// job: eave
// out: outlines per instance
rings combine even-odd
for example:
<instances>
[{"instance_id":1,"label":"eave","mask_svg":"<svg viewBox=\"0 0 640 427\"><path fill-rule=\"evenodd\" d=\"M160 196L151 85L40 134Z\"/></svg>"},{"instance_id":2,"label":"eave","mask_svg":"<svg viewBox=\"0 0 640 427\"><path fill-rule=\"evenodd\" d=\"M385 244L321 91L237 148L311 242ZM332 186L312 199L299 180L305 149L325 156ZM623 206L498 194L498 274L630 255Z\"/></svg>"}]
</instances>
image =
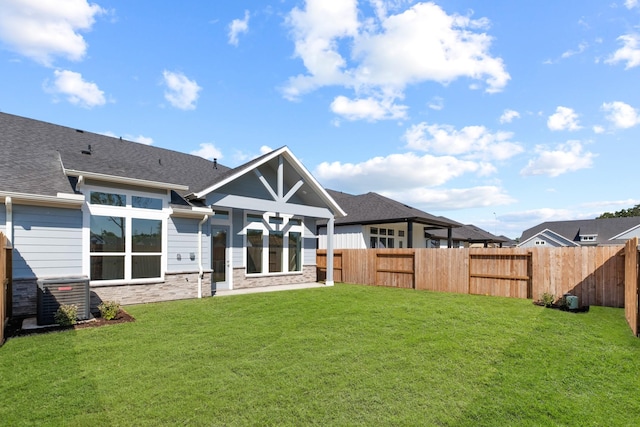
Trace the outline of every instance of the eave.
<instances>
[{"instance_id":1,"label":"eave","mask_svg":"<svg viewBox=\"0 0 640 427\"><path fill-rule=\"evenodd\" d=\"M71 208L80 208L84 203L85 199L83 195L64 193L59 193L55 196L12 192L0 192L0 198L4 204L9 198L12 203L22 205L45 206Z\"/></svg>"},{"instance_id":2,"label":"eave","mask_svg":"<svg viewBox=\"0 0 640 427\"><path fill-rule=\"evenodd\" d=\"M189 187L181 184L168 183L134 178L117 176L92 172L68 169L64 169L65 176L83 177L85 180L90 179L98 181L102 181L110 183L130 185L150 188L167 190L186 191L190 188Z\"/></svg>"}]
</instances>

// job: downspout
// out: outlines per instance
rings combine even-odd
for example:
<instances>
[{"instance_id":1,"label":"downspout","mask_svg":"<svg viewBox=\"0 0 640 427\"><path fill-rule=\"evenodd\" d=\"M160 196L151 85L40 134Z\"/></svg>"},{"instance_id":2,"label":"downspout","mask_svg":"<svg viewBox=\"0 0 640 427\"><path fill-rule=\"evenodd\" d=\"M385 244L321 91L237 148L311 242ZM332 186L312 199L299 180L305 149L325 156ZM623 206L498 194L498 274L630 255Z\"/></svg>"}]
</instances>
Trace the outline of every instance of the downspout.
<instances>
[{"instance_id":1,"label":"downspout","mask_svg":"<svg viewBox=\"0 0 640 427\"><path fill-rule=\"evenodd\" d=\"M12 201L11 197L6 196L5 199L6 218L5 219L5 233L11 247L13 247L13 216Z\"/></svg>"},{"instance_id":2,"label":"downspout","mask_svg":"<svg viewBox=\"0 0 640 427\"><path fill-rule=\"evenodd\" d=\"M198 257L199 263L198 286L198 299L202 298L202 281L204 273L203 265L202 252L202 226L208 219L210 215L204 215L203 219L199 222L198 227Z\"/></svg>"}]
</instances>

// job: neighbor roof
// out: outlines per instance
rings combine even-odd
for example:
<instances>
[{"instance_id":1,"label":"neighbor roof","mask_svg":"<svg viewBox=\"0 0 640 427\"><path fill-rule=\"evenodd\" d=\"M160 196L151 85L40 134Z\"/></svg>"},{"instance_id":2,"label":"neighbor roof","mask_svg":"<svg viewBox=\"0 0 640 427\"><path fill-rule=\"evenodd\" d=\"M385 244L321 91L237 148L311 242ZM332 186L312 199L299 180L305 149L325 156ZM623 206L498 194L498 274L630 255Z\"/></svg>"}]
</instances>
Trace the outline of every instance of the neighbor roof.
<instances>
[{"instance_id":1,"label":"neighbor roof","mask_svg":"<svg viewBox=\"0 0 640 427\"><path fill-rule=\"evenodd\" d=\"M452 230L452 240L457 241L463 241L473 243L481 243L485 242L496 243L504 243L509 241L509 239L501 236L497 236L486 231L472 224L468 224ZM434 237L443 239L447 239L447 234L442 230L429 230L428 232Z\"/></svg>"},{"instance_id":2,"label":"neighbor roof","mask_svg":"<svg viewBox=\"0 0 640 427\"><path fill-rule=\"evenodd\" d=\"M420 210L396 201L376 193L372 192L360 195L355 195L333 190L326 190L331 196L344 210L348 216L335 219L335 225L360 224L375 224L412 221L418 223L443 227L445 228L462 226L462 224L441 216L435 216Z\"/></svg>"},{"instance_id":3,"label":"neighbor roof","mask_svg":"<svg viewBox=\"0 0 640 427\"><path fill-rule=\"evenodd\" d=\"M617 218L605 218L585 220L561 221L545 222L524 231L520 239L520 244L547 230L554 232L573 242L580 243L580 235L597 235L595 243L599 245L608 244L621 244L626 243L624 239L611 239L622 233L640 225L640 217L621 217Z\"/></svg>"}]
</instances>

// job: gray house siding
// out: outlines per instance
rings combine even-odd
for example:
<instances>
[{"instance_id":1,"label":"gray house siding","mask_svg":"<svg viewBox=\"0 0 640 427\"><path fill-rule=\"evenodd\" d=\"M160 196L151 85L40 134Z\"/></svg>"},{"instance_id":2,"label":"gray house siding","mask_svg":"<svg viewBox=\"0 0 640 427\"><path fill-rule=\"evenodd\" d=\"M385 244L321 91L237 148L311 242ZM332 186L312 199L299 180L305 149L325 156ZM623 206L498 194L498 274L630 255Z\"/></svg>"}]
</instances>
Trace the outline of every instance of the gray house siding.
<instances>
[{"instance_id":1,"label":"gray house siding","mask_svg":"<svg viewBox=\"0 0 640 427\"><path fill-rule=\"evenodd\" d=\"M171 273L184 272L191 272L198 271L199 267L198 250L198 225L200 220L195 219L170 217L168 223L168 233L167 272ZM204 270L209 270L211 265L210 246L210 229L208 222L202 225L202 250L203 266Z\"/></svg>"},{"instance_id":2,"label":"gray house siding","mask_svg":"<svg viewBox=\"0 0 640 427\"><path fill-rule=\"evenodd\" d=\"M231 256L233 268L244 268L244 236L243 232L244 226L244 211L240 209L234 209L232 215L232 225L234 234L231 237L232 252Z\"/></svg>"},{"instance_id":3,"label":"gray house siding","mask_svg":"<svg viewBox=\"0 0 640 427\"><path fill-rule=\"evenodd\" d=\"M314 230L315 226L315 221L309 218L305 218L304 223L304 229L303 236L304 234L303 245L303 265L316 265L316 251L317 241Z\"/></svg>"},{"instance_id":4,"label":"gray house siding","mask_svg":"<svg viewBox=\"0 0 640 427\"><path fill-rule=\"evenodd\" d=\"M13 277L17 279L78 275L82 275L82 211L59 208L13 205L14 236L13 241L14 252L13 257Z\"/></svg>"}]
</instances>

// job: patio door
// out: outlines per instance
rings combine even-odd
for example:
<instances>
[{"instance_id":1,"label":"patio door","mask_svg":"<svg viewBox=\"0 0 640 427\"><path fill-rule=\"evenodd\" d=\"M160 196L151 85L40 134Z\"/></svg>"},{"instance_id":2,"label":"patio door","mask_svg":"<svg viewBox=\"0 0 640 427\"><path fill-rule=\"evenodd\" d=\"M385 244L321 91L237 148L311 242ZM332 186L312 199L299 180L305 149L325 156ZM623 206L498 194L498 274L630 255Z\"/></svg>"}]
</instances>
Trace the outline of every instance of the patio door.
<instances>
[{"instance_id":1,"label":"patio door","mask_svg":"<svg viewBox=\"0 0 640 427\"><path fill-rule=\"evenodd\" d=\"M229 226L219 225L212 225L211 233L212 237L212 271L212 295L217 290L225 290L230 288L229 279L229 267L230 267L228 250L229 246Z\"/></svg>"}]
</instances>

